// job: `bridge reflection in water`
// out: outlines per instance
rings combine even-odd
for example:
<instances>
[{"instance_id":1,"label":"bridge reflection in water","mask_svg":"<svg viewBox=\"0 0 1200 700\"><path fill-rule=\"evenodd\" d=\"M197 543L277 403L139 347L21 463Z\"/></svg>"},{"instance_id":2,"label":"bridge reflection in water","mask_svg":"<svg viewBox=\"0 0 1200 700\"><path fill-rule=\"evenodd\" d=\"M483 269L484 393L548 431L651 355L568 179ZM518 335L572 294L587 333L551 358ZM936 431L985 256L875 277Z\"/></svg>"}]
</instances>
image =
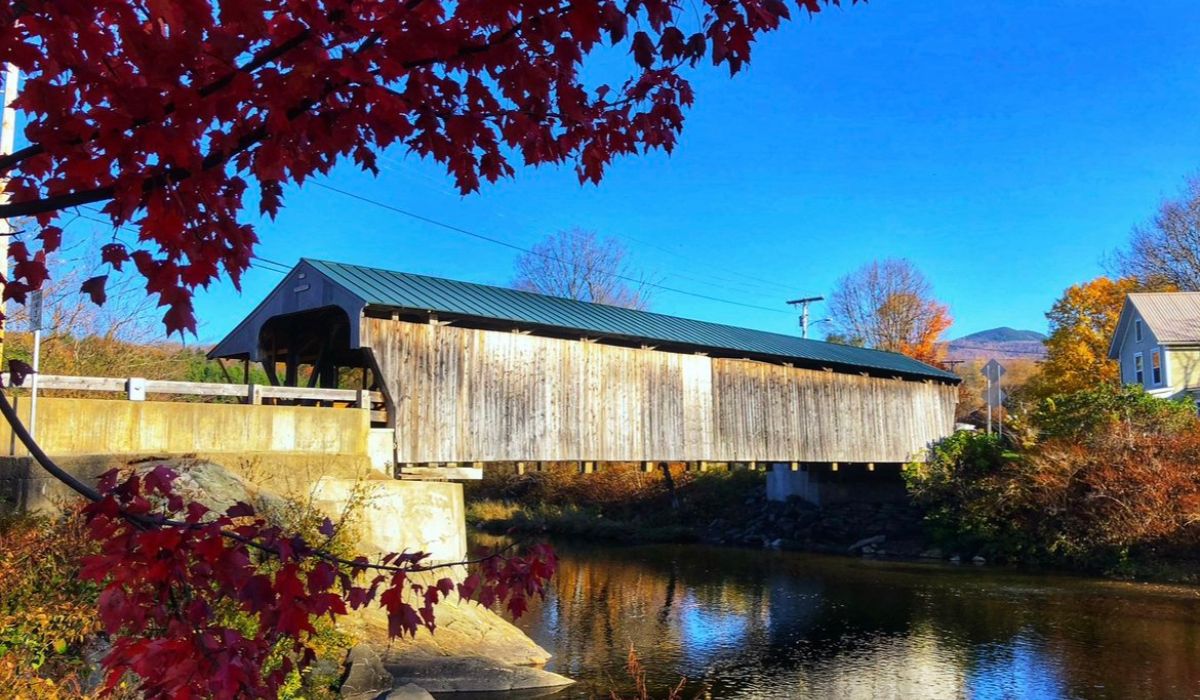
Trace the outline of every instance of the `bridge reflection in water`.
<instances>
[{"instance_id":1,"label":"bridge reflection in water","mask_svg":"<svg viewBox=\"0 0 1200 700\"><path fill-rule=\"evenodd\" d=\"M685 697L740 698L1179 698L1200 694L1200 597L1194 588L1135 585L1056 576L1033 576L983 568L871 562L805 555L684 545L622 548L560 545L561 567L552 595L517 623L556 656L550 668L583 682L559 697L606 697L610 689L630 690L623 663L631 643L647 668L651 688L659 697L683 675L690 679Z\"/></svg>"}]
</instances>

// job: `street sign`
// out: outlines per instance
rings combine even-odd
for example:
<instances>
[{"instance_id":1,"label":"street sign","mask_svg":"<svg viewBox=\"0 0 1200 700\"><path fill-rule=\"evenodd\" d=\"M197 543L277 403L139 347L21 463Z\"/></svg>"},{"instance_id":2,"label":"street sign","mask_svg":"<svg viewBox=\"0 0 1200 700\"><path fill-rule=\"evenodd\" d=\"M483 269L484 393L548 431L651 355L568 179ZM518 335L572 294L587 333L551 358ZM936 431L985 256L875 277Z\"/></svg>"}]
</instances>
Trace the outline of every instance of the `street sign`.
<instances>
[{"instance_id":1,"label":"street sign","mask_svg":"<svg viewBox=\"0 0 1200 700\"><path fill-rule=\"evenodd\" d=\"M40 290L36 290L29 293L27 306L29 317L29 328L30 332L43 330L43 292Z\"/></svg>"},{"instance_id":2,"label":"street sign","mask_svg":"<svg viewBox=\"0 0 1200 700\"><path fill-rule=\"evenodd\" d=\"M1002 406L1008 395L1003 391L998 383L991 383L986 392L987 405L991 408L998 408Z\"/></svg>"},{"instance_id":3,"label":"street sign","mask_svg":"<svg viewBox=\"0 0 1200 700\"><path fill-rule=\"evenodd\" d=\"M1001 378L1006 370L997 360L991 359L981 368L981 372L987 381L985 400L987 411L987 427L988 435L992 434L992 419L993 409L1002 409L1005 395L1001 387ZM1003 432L1003 416L1001 412L1000 421L1000 431Z\"/></svg>"}]
</instances>

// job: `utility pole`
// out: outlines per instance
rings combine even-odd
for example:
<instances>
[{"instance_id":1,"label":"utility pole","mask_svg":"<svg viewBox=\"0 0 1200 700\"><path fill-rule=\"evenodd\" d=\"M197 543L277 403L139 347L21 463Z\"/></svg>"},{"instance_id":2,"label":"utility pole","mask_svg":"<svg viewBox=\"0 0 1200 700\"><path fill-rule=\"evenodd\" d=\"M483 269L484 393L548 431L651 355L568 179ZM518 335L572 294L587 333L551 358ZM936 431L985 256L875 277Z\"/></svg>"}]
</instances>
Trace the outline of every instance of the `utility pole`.
<instances>
[{"instance_id":1,"label":"utility pole","mask_svg":"<svg viewBox=\"0 0 1200 700\"><path fill-rule=\"evenodd\" d=\"M16 116L11 104L16 100L19 75L19 70L15 64L9 63L5 65L2 114L0 114L0 155L10 155L14 149L16 126ZM0 291L8 276L8 254L9 240L14 229L8 219L0 219L0 283ZM7 203L9 198L7 187L7 177L0 180L0 203ZM7 323L0 322L0 360L3 359L5 344L5 330ZM6 315L5 301L0 296L0 314Z\"/></svg>"},{"instance_id":2,"label":"utility pole","mask_svg":"<svg viewBox=\"0 0 1200 700\"><path fill-rule=\"evenodd\" d=\"M818 296L787 301L789 305L801 307L800 324L803 338L808 339L809 323L809 304L824 300L824 297Z\"/></svg>"}]
</instances>

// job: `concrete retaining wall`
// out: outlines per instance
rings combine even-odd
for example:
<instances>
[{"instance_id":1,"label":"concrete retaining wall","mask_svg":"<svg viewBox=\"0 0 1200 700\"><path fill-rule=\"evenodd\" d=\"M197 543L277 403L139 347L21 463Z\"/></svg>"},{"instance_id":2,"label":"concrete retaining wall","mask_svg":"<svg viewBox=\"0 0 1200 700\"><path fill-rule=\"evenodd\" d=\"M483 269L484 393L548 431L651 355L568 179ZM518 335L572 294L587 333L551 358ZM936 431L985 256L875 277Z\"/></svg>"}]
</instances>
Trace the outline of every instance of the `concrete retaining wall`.
<instances>
[{"instance_id":1,"label":"concrete retaining wall","mask_svg":"<svg viewBox=\"0 0 1200 700\"><path fill-rule=\"evenodd\" d=\"M39 398L35 438L50 456L218 453L298 453L336 455L368 455L370 412L352 408L339 409L285 406L64 398ZM7 423L0 420L0 455L23 456L28 453L15 439ZM29 398L23 396L14 401L23 421L28 424Z\"/></svg>"}]
</instances>

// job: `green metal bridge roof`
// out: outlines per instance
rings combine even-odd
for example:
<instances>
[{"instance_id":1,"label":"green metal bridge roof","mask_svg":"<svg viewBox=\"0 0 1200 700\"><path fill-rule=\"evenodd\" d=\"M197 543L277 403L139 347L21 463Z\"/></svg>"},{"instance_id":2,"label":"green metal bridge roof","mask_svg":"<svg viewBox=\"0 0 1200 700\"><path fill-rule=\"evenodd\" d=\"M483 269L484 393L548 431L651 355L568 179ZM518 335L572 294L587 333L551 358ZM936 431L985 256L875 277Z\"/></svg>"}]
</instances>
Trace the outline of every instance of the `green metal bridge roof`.
<instances>
[{"instance_id":1,"label":"green metal bridge roof","mask_svg":"<svg viewBox=\"0 0 1200 700\"><path fill-rule=\"evenodd\" d=\"M767 357L808 366L818 366L957 382L956 375L897 353L861 348L696 320L485 285L367 267L305 258L305 262L370 306L432 312L444 315L508 321L520 325L574 332L593 337L675 346L694 351L706 351L714 354Z\"/></svg>"}]
</instances>

